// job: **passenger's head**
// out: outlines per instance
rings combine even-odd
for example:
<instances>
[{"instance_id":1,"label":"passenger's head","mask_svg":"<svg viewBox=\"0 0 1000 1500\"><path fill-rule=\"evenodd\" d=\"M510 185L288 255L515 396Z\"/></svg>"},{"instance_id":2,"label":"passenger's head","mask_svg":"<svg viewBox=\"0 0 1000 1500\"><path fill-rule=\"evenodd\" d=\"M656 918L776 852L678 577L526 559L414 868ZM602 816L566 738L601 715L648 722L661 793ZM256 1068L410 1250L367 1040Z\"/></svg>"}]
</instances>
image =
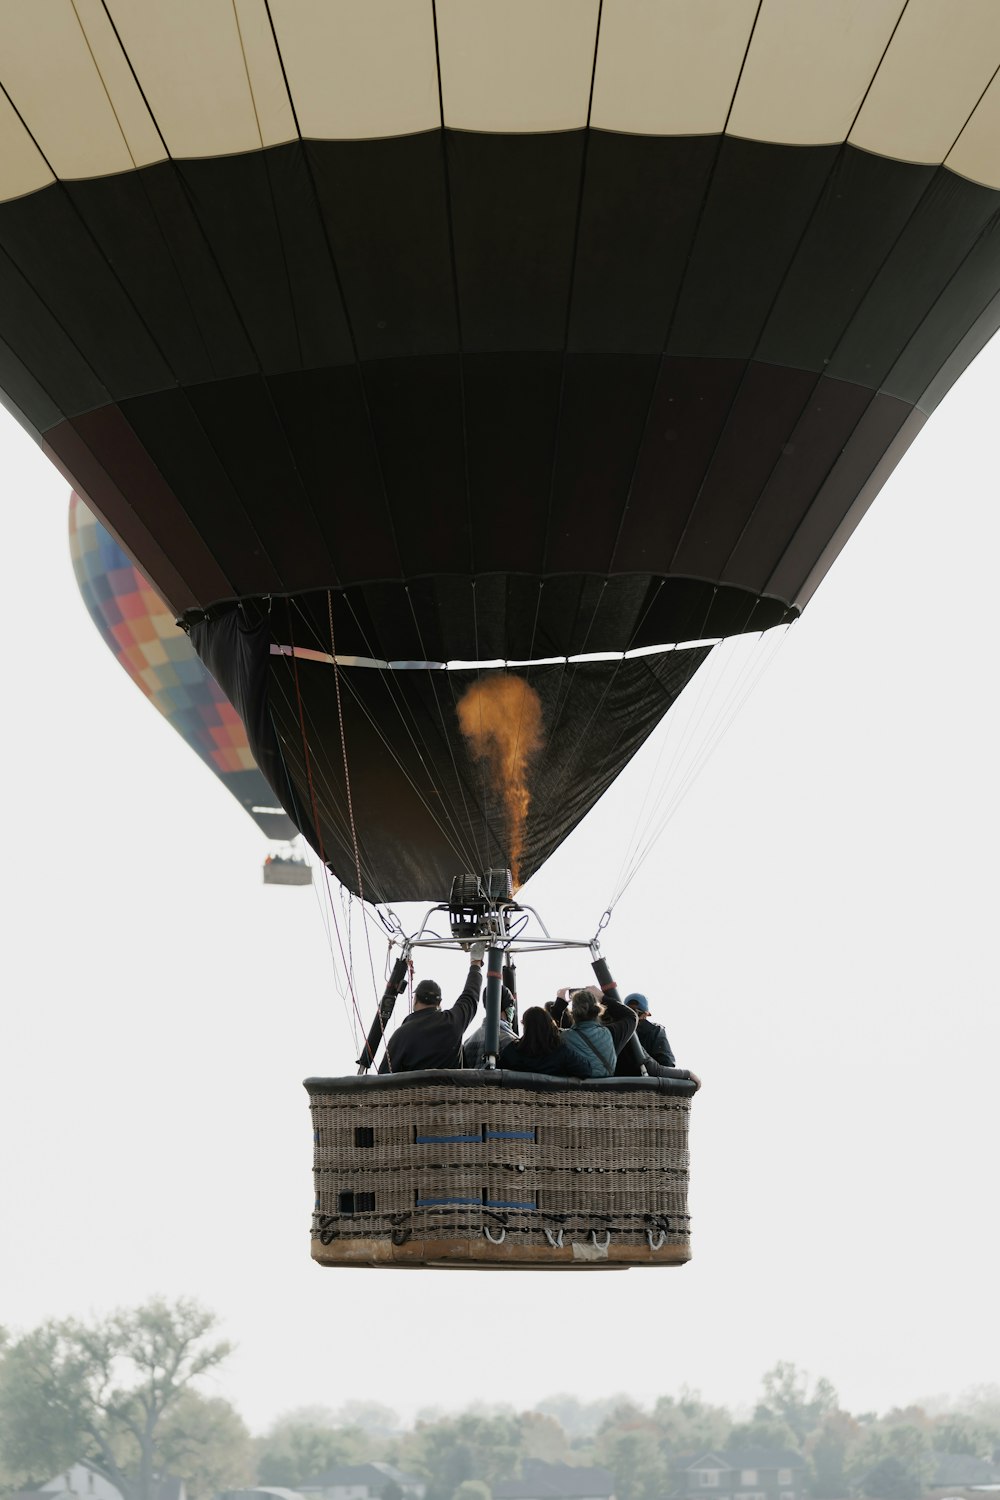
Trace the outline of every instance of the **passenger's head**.
<instances>
[{"instance_id":1,"label":"passenger's head","mask_svg":"<svg viewBox=\"0 0 1000 1500\"><path fill-rule=\"evenodd\" d=\"M501 1013L503 1018L512 1029L514 1026L516 1007L515 1002L511 1001L502 1005Z\"/></svg>"},{"instance_id":2,"label":"passenger's head","mask_svg":"<svg viewBox=\"0 0 1000 1500\"><path fill-rule=\"evenodd\" d=\"M650 1006L646 996L637 992L633 992L626 996L623 1003L634 1010L640 1017L648 1015L650 1011Z\"/></svg>"},{"instance_id":3,"label":"passenger's head","mask_svg":"<svg viewBox=\"0 0 1000 1500\"><path fill-rule=\"evenodd\" d=\"M535 1053L547 1053L556 1048L561 1042L559 1029L550 1014L543 1007L532 1006L525 1010L521 1019L522 1035L527 1051Z\"/></svg>"},{"instance_id":4,"label":"passenger's head","mask_svg":"<svg viewBox=\"0 0 1000 1500\"><path fill-rule=\"evenodd\" d=\"M571 998L570 1007L574 1024L587 1021L599 1019L603 1010L600 991L593 987L587 987L574 992Z\"/></svg>"},{"instance_id":5,"label":"passenger's head","mask_svg":"<svg viewBox=\"0 0 1000 1500\"><path fill-rule=\"evenodd\" d=\"M429 979L424 979L418 983L414 992L414 1008L435 1008L440 1006L442 995L440 987L436 981Z\"/></svg>"}]
</instances>

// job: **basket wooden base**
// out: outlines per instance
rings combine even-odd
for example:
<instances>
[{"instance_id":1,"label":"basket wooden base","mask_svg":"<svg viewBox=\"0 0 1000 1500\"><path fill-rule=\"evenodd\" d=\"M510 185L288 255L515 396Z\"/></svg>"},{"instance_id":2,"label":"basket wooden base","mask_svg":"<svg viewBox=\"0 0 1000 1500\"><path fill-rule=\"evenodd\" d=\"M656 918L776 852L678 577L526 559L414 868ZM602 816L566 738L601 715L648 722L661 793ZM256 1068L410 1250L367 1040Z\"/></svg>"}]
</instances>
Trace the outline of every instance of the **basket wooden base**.
<instances>
[{"instance_id":1,"label":"basket wooden base","mask_svg":"<svg viewBox=\"0 0 1000 1500\"><path fill-rule=\"evenodd\" d=\"M521 1270L623 1270L636 1266L683 1265L691 1259L688 1245L664 1245L658 1250L632 1245L594 1246L585 1242L564 1245L560 1247L496 1244L483 1240L412 1240L401 1246L376 1240L336 1241L326 1246L316 1237L312 1241L312 1257L319 1265L397 1268Z\"/></svg>"}]
</instances>

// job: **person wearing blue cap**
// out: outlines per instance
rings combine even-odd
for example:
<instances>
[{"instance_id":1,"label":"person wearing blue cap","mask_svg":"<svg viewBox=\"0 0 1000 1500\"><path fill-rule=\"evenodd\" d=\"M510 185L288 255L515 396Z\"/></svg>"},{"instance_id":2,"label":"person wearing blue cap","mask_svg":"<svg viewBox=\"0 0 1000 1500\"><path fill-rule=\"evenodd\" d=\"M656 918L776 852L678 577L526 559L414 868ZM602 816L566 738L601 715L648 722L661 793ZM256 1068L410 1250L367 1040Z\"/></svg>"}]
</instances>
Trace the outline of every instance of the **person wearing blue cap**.
<instances>
[{"instance_id":1,"label":"person wearing blue cap","mask_svg":"<svg viewBox=\"0 0 1000 1500\"><path fill-rule=\"evenodd\" d=\"M624 1004L636 1013L638 1020L636 1035L646 1054L662 1066L672 1068L677 1065L664 1028L652 1020L649 1001L643 993L633 992L625 997Z\"/></svg>"}]
</instances>

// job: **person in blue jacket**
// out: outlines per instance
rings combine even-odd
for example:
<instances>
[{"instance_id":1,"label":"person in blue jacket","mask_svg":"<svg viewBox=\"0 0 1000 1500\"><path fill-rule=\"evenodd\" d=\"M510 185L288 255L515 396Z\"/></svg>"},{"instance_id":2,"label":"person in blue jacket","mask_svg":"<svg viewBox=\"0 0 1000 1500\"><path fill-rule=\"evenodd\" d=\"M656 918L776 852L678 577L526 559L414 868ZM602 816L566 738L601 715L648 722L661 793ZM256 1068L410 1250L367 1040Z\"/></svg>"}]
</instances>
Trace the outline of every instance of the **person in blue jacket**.
<instances>
[{"instance_id":1,"label":"person in blue jacket","mask_svg":"<svg viewBox=\"0 0 1000 1500\"><path fill-rule=\"evenodd\" d=\"M620 1002L605 998L595 986L574 991L568 1003L573 1025L564 1034L564 1040L587 1065L590 1077L614 1077L618 1056L636 1029L637 1020L636 1013Z\"/></svg>"}]
</instances>

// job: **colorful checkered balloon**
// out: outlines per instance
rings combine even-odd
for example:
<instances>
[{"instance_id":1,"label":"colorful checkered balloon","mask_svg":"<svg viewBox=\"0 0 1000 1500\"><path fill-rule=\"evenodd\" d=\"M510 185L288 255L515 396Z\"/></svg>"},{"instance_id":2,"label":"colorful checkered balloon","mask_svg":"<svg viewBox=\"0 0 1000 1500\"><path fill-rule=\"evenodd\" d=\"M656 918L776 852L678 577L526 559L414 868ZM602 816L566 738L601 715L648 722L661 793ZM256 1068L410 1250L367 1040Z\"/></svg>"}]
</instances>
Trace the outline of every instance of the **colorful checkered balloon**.
<instances>
[{"instance_id":1,"label":"colorful checkered balloon","mask_svg":"<svg viewBox=\"0 0 1000 1500\"><path fill-rule=\"evenodd\" d=\"M104 641L138 687L247 810L270 839L292 840L297 832L256 765L240 717L197 656L168 607L76 493L70 497L69 530L72 563L83 600Z\"/></svg>"}]
</instances>

